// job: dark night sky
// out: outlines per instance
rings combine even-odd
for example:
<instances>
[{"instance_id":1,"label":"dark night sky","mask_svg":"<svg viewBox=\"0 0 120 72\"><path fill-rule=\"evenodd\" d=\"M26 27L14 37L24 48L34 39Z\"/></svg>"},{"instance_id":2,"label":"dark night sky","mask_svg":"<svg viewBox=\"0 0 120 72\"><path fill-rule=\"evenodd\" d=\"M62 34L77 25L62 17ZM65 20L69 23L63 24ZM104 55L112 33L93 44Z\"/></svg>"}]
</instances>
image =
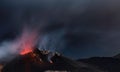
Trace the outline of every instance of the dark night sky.
<instances>
[{"instance_id":1,"label":"dark night sky","mask_svg":"<svg viewBox=\"0 0 120 72\"><path fill-rule=\"evenodd\" d=\"M23 26L26 24L32 27L39 27L40 29L40 34L44 39L44 37L50 39L45 46L50 48L49 49L55 48L66 56L74 58L83 58L97 56L112 56L120 52L120 6L118 0L50 0L38 0L40 1L34 0L23 0L25 1L19 0L1 0L0 9L0 40L1 44L4 41L8 40L12 40L19 35L21 31Z\"/></svg>"}]
</instances>

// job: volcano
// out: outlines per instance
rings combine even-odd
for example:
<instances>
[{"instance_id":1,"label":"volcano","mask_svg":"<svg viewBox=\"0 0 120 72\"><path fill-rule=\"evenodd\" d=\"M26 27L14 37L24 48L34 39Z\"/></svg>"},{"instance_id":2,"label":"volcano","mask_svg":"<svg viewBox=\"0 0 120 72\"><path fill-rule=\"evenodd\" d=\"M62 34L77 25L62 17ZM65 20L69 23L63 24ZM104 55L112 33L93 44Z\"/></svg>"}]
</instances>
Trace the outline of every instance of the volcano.
<instances>
[{"instance_id":1,"label":"volcano","mask_svg":"<svg viewBox=\"0 0 120 72\"><path fill-rule=\"evenodd\" d=\"M2 70L2 72L105 72L103 71L102 71L93 66L91 66L87 64L80 62L75 61L63 56L59 54L55 53L53 57L51 57L52 64L48 59L47 54L44 54L43 51L41 51L36 48L36 50L35 48L32 52L22 55L20 55L13 59L13 60L6 64Z\"/></svg>"}]
</instances>

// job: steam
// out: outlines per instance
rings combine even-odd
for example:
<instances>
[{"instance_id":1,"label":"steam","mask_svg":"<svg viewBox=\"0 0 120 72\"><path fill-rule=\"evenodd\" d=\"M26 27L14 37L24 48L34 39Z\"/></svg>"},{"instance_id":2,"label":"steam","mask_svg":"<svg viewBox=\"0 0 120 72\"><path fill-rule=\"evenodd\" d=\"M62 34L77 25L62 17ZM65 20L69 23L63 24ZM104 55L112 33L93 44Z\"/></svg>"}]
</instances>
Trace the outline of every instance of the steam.
<instances>
[{"instance_id":1,"label":"steam","mask_svg":"<svg viewBox=\"0 0 120 72\"><path fill-rule=\"evenodd\" d=\"M65 41L63 40L64 32L63 30L59 30L55 32L50 32L52 33L46 34L44 35L39 37L38 33L39 34L36 30L32 29L24 28L20 36L18 36L15 40L11 41L7 41L3 42L0 46L0 62L4 61L8 61L15 57L16 56L20 54L22 54L27 51L24 51L28 49L28 51L31 50L36 47L37 43L38 44L38 48L41 50L50 50L51 52L60 51L64 48L66 47L64 47L65 45Z\"/></svg>"},{"instance_id":2,"label":"steam","mask_svg":"<svg viewBox=\"0 0 120 72\"><path fill-rule=\"evenodd\" d=\"M18 36L15 40L11 41L3 41L5 42L1 43L0 48L0 62L4 61L8 61L15 57L15 56L20 54L22 50L23 52L24 50L25 49L29 49L30 47L30 49L34 48L35 44L36 46L37 40L37 35L38 37L37 33L38 34L36 30L31 29L27 28L23 29L23 30L20 36Z\"/></svg>"},{"instance_id":3,"label":"steam","mask_svg":"<svg viewBox=\"0 0 120 72\"><path fill-rule=\"evenodd\" d=\"M65 44L64 37L65 31L63 30L57 30L57 31L46 34L41 36L39 41L38 44L38 48L41 50L50 50L52 52L59 51L59 52L63 49L65 48Z\"/></svg>"}]
</instances>

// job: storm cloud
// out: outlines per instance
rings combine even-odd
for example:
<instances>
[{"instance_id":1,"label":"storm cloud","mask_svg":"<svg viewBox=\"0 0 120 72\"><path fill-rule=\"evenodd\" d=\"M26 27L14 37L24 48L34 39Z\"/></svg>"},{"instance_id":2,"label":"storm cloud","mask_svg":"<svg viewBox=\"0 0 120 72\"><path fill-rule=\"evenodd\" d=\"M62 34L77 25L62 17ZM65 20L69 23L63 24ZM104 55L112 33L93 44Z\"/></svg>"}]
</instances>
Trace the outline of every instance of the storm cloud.
<instances>
[{"instance_id":1,"label":"storm cloud","mask_svg":"<svg viewBox=\"0 0 120 72\"><path fill-rule=\"evenodd\" d=\"M11 39L15 39L19 34L23 28L26 25L32 28L39 28L39 31L41 39L44 39L39 42L41 48L41 44L49 49L55 49L65 55L69 57L76 58L82 58L96 56L112 56L118 53L119 53L120 48L120 43L119 45L120 40L119 35L120 37L120 5L119 7L120 2L117 0L50 0L52 1L46 0L23 0L25 1L19 0L3 0L5 1L1 1L0 10L0 37L1 43L5 40ZM46 40L46 37L48 41L43 41Z\"/></svg>"}]
</instances>

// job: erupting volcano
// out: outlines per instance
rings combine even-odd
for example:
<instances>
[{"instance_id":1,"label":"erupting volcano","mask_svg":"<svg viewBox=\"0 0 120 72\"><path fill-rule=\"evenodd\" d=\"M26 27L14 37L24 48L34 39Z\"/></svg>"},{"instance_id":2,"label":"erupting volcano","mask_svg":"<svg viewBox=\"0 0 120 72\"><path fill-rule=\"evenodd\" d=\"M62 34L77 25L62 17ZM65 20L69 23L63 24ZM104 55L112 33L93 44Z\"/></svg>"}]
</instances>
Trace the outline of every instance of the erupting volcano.
<instances>
[{"instance_id":1,"label":"erupting volcano","mask_svg":"<svg viewBox=\"0 0 120 72\"><path fill-rule=\"evenodd\" d=\"M6 64L2 70L2 72L52 72L56 71L69 72L103 72L101 71L100 70L96 68L80 62L77 62L66 57L65 57L62 55L56 52L53 52L49 50L44 50L44 49L42 50L38 48L36 48L36 44L38 39L38 35L37 31L30 31L26 29L25 29L20 37L19 39L18 37L17 43L17 47L19 51L19 55L13 59L13 60Z\"/></svg>"},{"instance_id":2,"label":"erupting volcano","mask_svg":"<svg viewBox=\"0 0 120 72\"><path fill-rule=\"evenodd\" d=\"M50 63L48 59L48 55L49 54L45 53L44 49L43 51L38 50L40 49L34 48L34 50L33 51L23 55L18 56L10 62L5 65L5 66L2 70L2 72L104 72L94 67L81 62L77 62L63 56L57 53L53 53L55 54L51 57L51 61L53 61L53 63Z\"/></svg>"}]
</instances>

